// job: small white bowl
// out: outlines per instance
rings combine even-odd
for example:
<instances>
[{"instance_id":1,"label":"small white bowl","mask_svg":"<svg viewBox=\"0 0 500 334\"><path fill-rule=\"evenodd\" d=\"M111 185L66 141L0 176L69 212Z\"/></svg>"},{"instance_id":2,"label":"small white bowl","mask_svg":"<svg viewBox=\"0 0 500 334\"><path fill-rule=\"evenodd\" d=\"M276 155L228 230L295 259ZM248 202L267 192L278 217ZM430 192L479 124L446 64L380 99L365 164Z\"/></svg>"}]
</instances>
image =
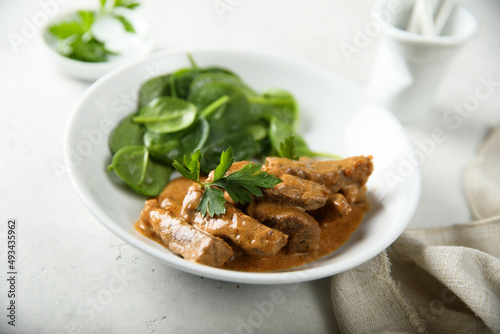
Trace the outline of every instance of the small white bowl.
<instances>
[{"instance_id":1,"label":"small white bowl","mask_svg":"<svg viewBox=\"0 0 500 334\"><path fill-rule=\"evenodd\" d=\"M104 62L87 62L75 60L64 56L56 51L57 39L51 35L48 30L51 25L76 16L74 12L66 13L55 17L42 29L39 38L40 45L44 53L55 68L66 75L79 79L91 81L97 80L100 77L111 70L129 61L138 59L148 54L153 50L155 42L150 28L146 21L139 15L129 10L125 10L119 15L124 15L133 25L136 32L132 37L133 43L120 36L118 43L114 43L116 47L125 46L133 44L133 47L118 54L110 56L108 61ZM113 28L108 22L103 22L100 28L102 33L108 38L114 38L105 33Z\"/></svg>"}]
</instances>

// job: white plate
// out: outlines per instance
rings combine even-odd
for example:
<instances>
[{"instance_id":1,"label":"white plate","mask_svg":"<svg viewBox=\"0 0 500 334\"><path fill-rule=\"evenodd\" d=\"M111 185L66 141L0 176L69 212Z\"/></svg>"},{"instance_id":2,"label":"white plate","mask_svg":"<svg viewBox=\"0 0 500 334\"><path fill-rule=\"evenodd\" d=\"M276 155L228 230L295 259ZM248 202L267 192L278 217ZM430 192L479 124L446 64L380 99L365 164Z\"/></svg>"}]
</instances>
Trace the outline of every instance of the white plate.
<instances>
[{"instance_id":1,"label":"white plate","mask_svg":"<svg viewBox=\"0 0 500 334\"><path fill-rule=\"evenodd\" d=\"M330 71L305 61L278 54L239 50L186 49L153 54L146 59L121 67L106 75L93 84L78 102L70 117L65 138L65 157L72 180L83 201L100 222L125 241L174 268L205 277L234 282L256 284L277 284L309 281L340 273L357 266L374 257L386 248L403 232L416 208L420 192L420 176L411 145L401 125L388 110L376 104L359 89ZM200 66L223 66L235 71L252 87L259 91L274 87L280 87L294 94L299 103L302 113L300 132L314 150L335 153L346 157L354 155L373 155L375 168L367 186L373 209L366 215L362 224L346 244L332 254L305 266L284 272L250 273L225 270L188 262L170 252L165 248L137 233L133 227L143 206L144 198L130 191L105 170L111 158L107 145L107 138L110 131L123 118L135 110L138 90L143 82L151 77L170 72L189 65L186 55L189 51Z\"/></svg>"}]
</instances>

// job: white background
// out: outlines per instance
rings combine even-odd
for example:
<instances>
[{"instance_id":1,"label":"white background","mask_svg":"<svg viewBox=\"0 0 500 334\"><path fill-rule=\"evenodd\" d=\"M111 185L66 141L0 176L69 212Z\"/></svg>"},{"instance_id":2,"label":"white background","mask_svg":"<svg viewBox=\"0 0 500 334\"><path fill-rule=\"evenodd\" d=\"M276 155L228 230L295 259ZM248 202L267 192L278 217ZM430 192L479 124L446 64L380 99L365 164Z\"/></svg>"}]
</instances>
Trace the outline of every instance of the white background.
<instances>
[{"instance_id":1,"label":"white background","mask_svg":"<svg viewBox=\"0 0 500 334\"><path fill-rule=\"evenodd\" d=\"M24 35L26 23L39 24L36 20L72 9L97 5L97 1L33 1L1 0L0 5L0 260L0 332L42 333L332 333L337 329L329 294L329 279L295 285L273 286L254 286L221 282L190 275L167 267L124 243L101 225L82 204L66 174L54 169L54 164L63 163L63 136L69 112L90 83L67 78L54 70L40 52L36 37ZM371 0L316 0L312 1L296 0L221 0L232 5L233 9L220 15L211 0L151 0L143 2L142 13L154 28L158 51L183 46L233 46L282 52L314 62L334 71L363 87L368 80L378 38L371 38L348 60L340 50L341 43L355 44L357 35L370 21ZM428 118L404 125L415 144L430 137L433 129L444 129L448 139L427 155L421 166L423 180L421 201L409 228L443 226L470 221L471 217L463 191L463 173L490 129L500 122L500 86L455 129L443 119L443 113L473 94L480 83L478 78L492 76L494 82L500 82L500 2L496 0L463 1L480 21L480 32L456 57L439 91L433 112ZM6 222L10 217L18 220L18 245L17 320L15 329L7 325L5 305L6 297ZM14 45L11 41L13 34L25 37L22 44Z\"/></svg>"}]
</instances>

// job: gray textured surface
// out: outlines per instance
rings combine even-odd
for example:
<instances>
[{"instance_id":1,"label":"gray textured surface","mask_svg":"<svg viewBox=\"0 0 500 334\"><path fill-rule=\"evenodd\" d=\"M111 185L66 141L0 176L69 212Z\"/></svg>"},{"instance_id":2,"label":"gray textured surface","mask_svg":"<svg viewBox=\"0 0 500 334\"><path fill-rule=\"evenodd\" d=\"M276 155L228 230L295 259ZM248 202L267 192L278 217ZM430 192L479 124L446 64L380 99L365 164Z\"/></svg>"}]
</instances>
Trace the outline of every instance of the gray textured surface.
<instances>
[{"instance_id":1,"label":"gray textured surface","mask_svg":"<svg viewBox=\"0 0 500 334\"><path fill-rule=\"evenodd\" d=\"M25 20L31 21L47 1L2 1L0 5L0 98L1 102L0 145L2 160L0 167L0 268L0 309L5 311L5 223L8 218L18 218L18 240L17 325L15 329L7 325L4 311L0 312L0 332L5 333L329 333L336 331L327 279L298 285L272 286L237 285L197 277L171 269L125 244L102 226L83 205L73 188L67 174L56 172L54 163L63 163L62 142L68 113L89 84L67 78L54 71L41 55L35 38L30 38L15 51L7 37L10 32L20 34ZM369 10L372 0L340 1L258 0L233 2L235 10L225 13L223 21L213 7L214 1L151 1L145 1L142 11L156 29L159 49L190 45L230 45L283 52L318 63L363 86L367 81L376 44L375 37L348 62L338 47L343 42L352 43L357 30L370 21ZM428 119L406 125L412 140L423 141L436 128L444 128L449 138L427 156L422 165L423 184L421 201L410 227L442 226L470 220L470 215L462 188L462 175L490 127L500 121L500 87L455 129L441 114L475 92L479 76L491 76L500 82L500 45L498 41L500 2L493 0L479 0L467 4L480 20L481 32L456 59L439 92L435 112ZM89 5L84 0L60 6L59 11Z\"/></svg>"}]
</instances>

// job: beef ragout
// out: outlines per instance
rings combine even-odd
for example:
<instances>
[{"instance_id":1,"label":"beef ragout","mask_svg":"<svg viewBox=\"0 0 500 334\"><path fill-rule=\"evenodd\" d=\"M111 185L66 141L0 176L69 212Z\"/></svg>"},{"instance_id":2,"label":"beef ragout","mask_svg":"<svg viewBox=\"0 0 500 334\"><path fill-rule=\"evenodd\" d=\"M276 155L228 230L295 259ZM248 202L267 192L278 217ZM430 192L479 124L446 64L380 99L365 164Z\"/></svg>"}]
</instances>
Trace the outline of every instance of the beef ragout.
<instances>
[{"instance_id":1,"label":"beef ragout","mask_svg":"<svg viewBox=\"0 0 500 334\"><path fill-rule=\"evenodd\" d=\"M278 177L283 181L272 188L262 190L263 197L253 197L253 202L245 206L237 205L226 195L226 214L213 216L203 215L197 210L204 189L197 183L182 177L172 180L157 198L147 200L135 228L142 234L156 241L189 261L210 266L233 270L257 272L282 270L300 266L318 259L331 253L344 244L360 224L369 206L366 196L366 183L373 170L372 157L359 156L340 160L315 160L307 158L296 160L273 157L267 158L262 170ZM239 170L250 161L234 162L228 173ZM213 171L206 180L212 177Z\"/></svg>"}]
</instances>

